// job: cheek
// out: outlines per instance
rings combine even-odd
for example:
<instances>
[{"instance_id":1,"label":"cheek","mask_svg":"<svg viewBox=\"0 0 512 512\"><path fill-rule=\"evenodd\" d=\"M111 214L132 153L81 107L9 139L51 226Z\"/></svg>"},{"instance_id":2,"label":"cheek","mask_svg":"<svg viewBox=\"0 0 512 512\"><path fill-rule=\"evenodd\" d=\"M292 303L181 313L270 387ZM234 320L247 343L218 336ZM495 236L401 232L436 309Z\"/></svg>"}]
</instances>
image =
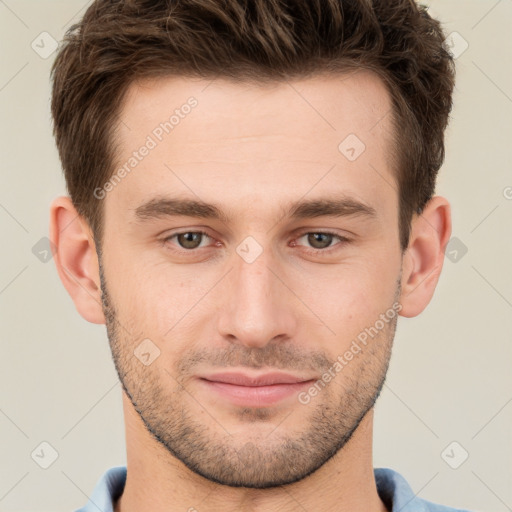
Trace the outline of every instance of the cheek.
<instances>
[{"instance_id":1,"label":"cheek","mask_svg":"<svg viewBox=\"0 0 512 512\"><path fill-rule=\"evenodd\" d=\"M120 289L124 290L120 296L123 306L123 314L137 324L139 330L144 332L144 336L163 343L182 337L181 333L188 332L198 328L198 315L208 314L204 307L209 307L208 294L218 280L218 275L213 269L201 271L196 267L187 268L183 265L172 265L157 263L150 263L144 264L140 261L140 266L129 273L129 277L121 285Z\"/></svg>"},{"instance_id":2,"label":"cheek","mask_svg":"<svg viewBox=\"0 0 512 512\"><path fill-rule=\"evenodd\" d=\"M326 322L330 320L333 324L342 324L346 321L371 318L376 317L391 305L395 295L399 273L399 261L393 255L375 251L374 255L365 252L364 256L352 256L339 265L320 265L310 271L304 268L295 278L294 292L315 312Z\"/></svg>"},{"instance_id":3,"label":"cheek","mask_svg":"<svg viewBox=\"0 0 512 512\"><path fill-rule=\"evenodd\" d=\"M322 323L322 330L327 334L324 338L326 343L325 348L333 359L350 348L352 342L367 333L367 329L373 329L378 321L379 336L385 336L385 330L381 330L379 326L382 322L381 315L394 313L392 307L396 297L399 269L390 266L388 262L374 258L371 265L354 265L347 267L317 283L317 292L314 297L311 293L307 299L312 304L311 309L316 312ZM318 337L318 330L314 330L308 335Z\"/></svg>"}]
</instances>

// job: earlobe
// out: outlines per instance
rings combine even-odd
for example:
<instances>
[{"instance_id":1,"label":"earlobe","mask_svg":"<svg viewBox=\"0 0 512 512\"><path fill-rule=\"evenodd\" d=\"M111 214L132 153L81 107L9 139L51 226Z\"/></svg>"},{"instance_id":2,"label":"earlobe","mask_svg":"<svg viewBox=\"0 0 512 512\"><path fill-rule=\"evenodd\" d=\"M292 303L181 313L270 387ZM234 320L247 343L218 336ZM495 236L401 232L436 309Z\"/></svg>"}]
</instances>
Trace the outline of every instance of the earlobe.
<instances>
[{"instance_id":1,"label":"earlobe","mask_svg":"<svg viewBox=\"0 0 512 512\"><path fill-rule=\"evenodd\" d=\"M60 279L71 297L79 314L91 323L104 324L105 320L101 304L101 291L99 275L99 267L94 240L90 229L86 221L78 214L69 197L62 196L55 199L52 203L50 210L50 238L55 246L54 259Z\"/></svg>"},{"instance_id":2,"label":"earlobe","mask_svg":"<svg viewBox=\"0 0 512 512\"><path fill-rule=\"evenodd\" d=\"M414 216L411 227L410 241L404 257L402 277L402 289L400 301L402 306L400 315L406 317L414 317L421 313L426 307L432 298L442 270L446 246L450 238L452 230L450 204L446 199L440 196L435 196L427 204L421 214Z\"/></svg>"}]
</instances>

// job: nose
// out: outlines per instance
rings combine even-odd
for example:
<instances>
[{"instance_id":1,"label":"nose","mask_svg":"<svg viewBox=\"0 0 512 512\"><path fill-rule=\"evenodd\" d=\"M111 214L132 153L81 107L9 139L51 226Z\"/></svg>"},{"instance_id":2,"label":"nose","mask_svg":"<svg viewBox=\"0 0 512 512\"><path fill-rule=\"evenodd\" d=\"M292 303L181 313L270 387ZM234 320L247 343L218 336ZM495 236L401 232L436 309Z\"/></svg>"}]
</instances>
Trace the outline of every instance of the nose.
<instances>
[{"instance_id":1,"label":"nose","mask_svg":"<svg viewBox=\"0 0 512 512\"><path fill-rule=\"evenodd\" d=\"M297 324L297 318L295 309L298 305L293 293L287 288L286 277L282 268L272 256L270 250L264 250L255 261L248 262L235 253L233 258L234 267L223 287L218 328L221 336L231 342L240 344L250 348L261 348L274 340L281 338L286 339L294 337Z\"/></svg>"}]
</instances>

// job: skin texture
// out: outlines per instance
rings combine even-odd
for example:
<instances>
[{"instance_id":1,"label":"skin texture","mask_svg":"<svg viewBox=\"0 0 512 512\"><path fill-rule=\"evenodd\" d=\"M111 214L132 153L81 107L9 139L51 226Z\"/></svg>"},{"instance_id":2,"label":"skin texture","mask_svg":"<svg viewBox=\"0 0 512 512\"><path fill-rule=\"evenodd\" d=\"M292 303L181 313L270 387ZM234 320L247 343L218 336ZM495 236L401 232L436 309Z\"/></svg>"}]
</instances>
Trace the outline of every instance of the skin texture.
<instances>
[{"instance_id":1,"label":"skin texture","mask_svg":"<svg viewBox=\"0 0 512 512\"><path fill-rule=\"evenodd\" d=\"M413 218L410 243L404 255L399 247L397 186L389 164L390 98L382 82L368 71L263 85L164 77L131 85L119 116L117 168L121 167L171 113L193 96L198 104L103 197L104 231L99 258L90 227L77 214L69 198L59 197L52 204L50 229L58 271L79 312L87 321L106 324L115 365L122 383L126 431L128 474L124 493L116 505L116 512L193 510L226 511L322 510L326 511L387 510L377 493L372 466L373 406L385 380L398 316L388 321L306 405L295 394L269 406L242 407L211 391L198 377L207 373L236 369L255 376L276 369L316 381L351 347L352 341L398 303L402 317L418 316L430 301L441 272L445 247L451 235L450 205L444 197L435 196L420 215ZM373 207L377 215L324 216L294 220L284 214L292 201L347 196ZM227 215L223 220L185 216L137 217L137 207L164 197L200 200L215 204ZM337 147L351 133L365 143L365 151L352 162ZM145 348L158 356L147 366L136 355L142 341ZM240 247L260 252L251 263L242 257ZM169 236L202 230L209 236L182 236ZM330 232L338 236L315 239L311 233ZM243 245L251 236L258 245Z\"/></svg>"}]
</instances>

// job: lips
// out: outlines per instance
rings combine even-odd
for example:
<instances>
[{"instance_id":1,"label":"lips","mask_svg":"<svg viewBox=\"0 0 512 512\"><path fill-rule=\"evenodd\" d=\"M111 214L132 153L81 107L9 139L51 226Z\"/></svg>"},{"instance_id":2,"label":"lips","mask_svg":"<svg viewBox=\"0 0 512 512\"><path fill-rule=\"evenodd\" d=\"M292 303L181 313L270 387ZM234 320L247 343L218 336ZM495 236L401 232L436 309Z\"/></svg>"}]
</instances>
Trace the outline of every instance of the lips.
<instances>
[{"instance_id":1,"label":"lips","mask_svg":"<svg viewBox=\"0 0 512 512\"><path fill-rule=\"evenodd\" d=\"M202 377L203 378L210 381L236 385L241 386L265 386L279 384L294 384L311 380L311 378L305 378L285 373L277 372L272 372L257 376L252 376L242 373L235 372L237 373L220 373Z\"/></svg>"},{"instance_id":2,"label":"lips","mask_svg":"<svg viewBox=\"0 0 512 512\"><path fill-rule=\"evenodd\" d=\"M209 395L214 394L234 405L248 407L261 407L274 405L283 400L291 398L313 382L311 378L279 372L274 372L258 375L252 375L240 372L226 372L200 376L199 382Z\"/></svg>"}]
</instances>

